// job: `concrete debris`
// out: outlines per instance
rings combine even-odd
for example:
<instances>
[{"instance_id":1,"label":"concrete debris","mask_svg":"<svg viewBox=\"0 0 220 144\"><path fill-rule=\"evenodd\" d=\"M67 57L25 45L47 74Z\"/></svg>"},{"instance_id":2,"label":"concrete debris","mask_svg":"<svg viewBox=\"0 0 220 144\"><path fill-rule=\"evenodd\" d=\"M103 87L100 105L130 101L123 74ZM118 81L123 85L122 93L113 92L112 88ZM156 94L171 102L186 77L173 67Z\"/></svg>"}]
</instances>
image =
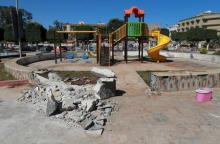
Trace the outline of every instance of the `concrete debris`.
<instances>
[{"instance_id":1,"label":"concrete debris","mask_svg":"<svg viewBox=\"0 0 220 144\"><path fill-rule=\"evenodd\" d=\"M91 72L92 72L102 77L111 78L115 78L116 77L115 73L111 70L109 69L104 69L93 67L95 68L92 68Z\"/></svg>"},{"instance_id":2,"label":"concrete debris","mask_svg":"<svg viewBox=\"0 0 220 144\"><path fill-rule=\"evenodd\" d=\"M51 81L61 81L62 79L58 74L51 72L49 72L48 75L48 79Z\"/></svg>"},{"instance_id":3,"label":"concrete debris","mask_svg":"<svg viewBox=\"0 0 220 144\"><path fill-rule=\"evenodd\" d=\"M99 99L105 99L109 98L113 96L115 96L116 92L116 82L115 78L100 78L97 82L97 83L94 88L95 94L95 96Z\"/></svg>"},{"instance_id":4,"label":"concrete debris","mask_svg":"<svg viewBox=\"0 0 220 144\"><path fill-rule=\"evenodd\" d=\"M95 123L101 126L104 126L105 125L105 121L103 120L97 120Z\"/></svg>"},{"instance_id":5,"label":"concrete debris","mask_svg":"<svg viewBox=\"0 0 220 144\"><path fill-rule=\"evenodd\" d=\"M96 109L96 99L90 99L82 101L82 106L84 106L85 107L87 112L90 112Z\"/></svg>"},{"instance_id":6,"label":"concrete debris","mask_svg":"<svg viewBox=\"0 0 220 144\"><path fill-rule=\"evenodd\" d=\"M88 130L90 128L94 125L94 122L90 119L87 119L83 120L83 121L79 123L81 125L84 130Z\"/></svg>"},{"instance_id":7,"label":"concrete debris","mask_svg":"<svg viewBox=\"0 0 220 144\"><path fill-rule=\"evenodd\" d=\"M93 136L97 137L102 135L104 129L102 128L103 129L94 130L90 130L86 131L87 134Z\"/></svg>"},{"instance_id":8,"label":"concrete debris","mask_svg":"<svg viewBox=\"0 0 220 144\"><path fill-rule=\"evenodd\" d=\"M57 112L58 108L58 104L54 98L54 97L51 90L48 90L47 93L47 101L46 114L47 116L51 116L52 115L56 112Z\"/></svg>"},{"instance_id":9,"label":"concrete debris","mask_svg":"<svg viewBox=\"0 0 220 144\"><path fill-rule=\"evenodd\" d=\"M26 90L23 95L17 100L21 102L32 103L36 110L37 111L48 116L52 119L56 119L65 122L68 126L72 127L80 127L90 132L87 132L92 135L98 136L102 134L104 129L103 127L107 121L108 118L114 110L114 109L119 104L106 99L115 95L116 87L116 78L100 78L95 86L87 84L88 85L80 85L82 86L68 84L61 80L61 78L55 73L49 73L47 79L35 73L36 86L29 90ZM107 76L115 77L115 73L114 75L113 72L107 70L103 70L100 72L107 71ZM68 81L69 78L64 80Z\"/></svg>"},{"instance_id":10,"label":"concrete debris","mask_svg":"<svg viewBox=\"0 0 220 144\"><path fill-rule=\"evenodd\" d=\"M63 96L62 99L62 111L71 111L77 108L77 104L75 103L75 99L74 99L70 97Z\"/></svg>"}]
</instances>

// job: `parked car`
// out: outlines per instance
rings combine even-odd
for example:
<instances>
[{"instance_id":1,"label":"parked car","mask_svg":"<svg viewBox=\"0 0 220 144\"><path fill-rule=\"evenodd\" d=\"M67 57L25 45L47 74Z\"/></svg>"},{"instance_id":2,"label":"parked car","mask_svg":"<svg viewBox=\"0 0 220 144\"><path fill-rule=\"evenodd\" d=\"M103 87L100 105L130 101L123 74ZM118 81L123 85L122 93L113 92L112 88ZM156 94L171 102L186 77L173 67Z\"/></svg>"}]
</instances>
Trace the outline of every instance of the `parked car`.
<instances>
[{"instance_id":1,"label":"parked car","mask_svg":"<svg viewBox=\"0 0 220 144\"><path fill-rule=\"evenodd\" d=\"M54 49L53 48L52 46L44 46L40 48L39 51L44 52L45 53L50 52Z\"/></svg>"},{"instance_id":2,"label":"parked car","mask_svg":"<svg viewBox=\"0 0 220 144\"><path fill-rule=\"evenodd\" d=\"M34 46L22 46L22 51L36 51L37 48Z\"/></svg>"}]
</instances>

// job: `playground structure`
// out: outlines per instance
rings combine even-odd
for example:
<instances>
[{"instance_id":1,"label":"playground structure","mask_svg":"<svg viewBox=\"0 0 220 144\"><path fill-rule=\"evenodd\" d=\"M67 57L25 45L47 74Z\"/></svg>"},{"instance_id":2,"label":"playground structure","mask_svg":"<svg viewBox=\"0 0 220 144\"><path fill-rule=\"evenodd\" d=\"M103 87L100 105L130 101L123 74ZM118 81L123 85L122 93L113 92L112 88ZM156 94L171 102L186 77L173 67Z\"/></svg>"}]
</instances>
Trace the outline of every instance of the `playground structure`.
<instances>
[{"instance_id":1,"label":"playground structure","mask_svg":"<svg viewBox=\"0 0 220 144\"><path fill-rule=\"evenodd\" d=\"M157 45L151 48L147 51L149 57L153 60L159 62L164 62L166 61L166 57L159 54L160 50L164 48L168 45L171 40L168 36L161 34L159 30L154 30L148 34L150 35L148 36L155 37L157 40Z\"/></svg>"},{"instance_id":2,"label":"playground structure","mask_svg":"<svg viewBox=\"0 0 220 144\"><path fill-rule=\"evenodd\" d=\"M142 10L136 7L132 7L132 8L124 11L124 24L114 31L110 33L109 32L108 41L108 46L102 44L102 35L100 34L98 30L90 31L57 31L57 33L68 33L66 34L73 33L94 33L96 36L96 54L92 53L94 52L89 52L88 55L93 58L96 57L97 64L99 64L105 66L110 66L115 63L114 62L114 48L118 43L123 42L124 42L124 60L127 64L128 60L128 42L130 38L139 40L138 41L138 60L142 62L143 62L143 51L144 47L143 45L149 36L157 39L157 45L147 50L148 56L153 60L151 61L160 62L164 62L166 61L166 57L159 54L161 49L165 48L169 43L170 42L170 38L169 37L162 34L160 34L160 30L158 29L153 30L149 32L147 24L144 21L145 12ZM129 22L128 20L131 14L134 14L137 19L138 17L138 22Z\"/></svg>"}]
</instances>

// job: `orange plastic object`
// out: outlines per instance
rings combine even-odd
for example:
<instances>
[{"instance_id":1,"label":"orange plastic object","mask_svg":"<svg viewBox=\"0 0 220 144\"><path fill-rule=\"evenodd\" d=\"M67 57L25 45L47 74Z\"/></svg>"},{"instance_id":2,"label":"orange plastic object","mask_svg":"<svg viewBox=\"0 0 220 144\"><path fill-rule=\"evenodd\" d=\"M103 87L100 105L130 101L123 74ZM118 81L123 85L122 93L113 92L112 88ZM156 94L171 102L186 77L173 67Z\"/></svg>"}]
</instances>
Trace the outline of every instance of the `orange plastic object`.
<instances>
[{"instance_id":1,"label":"orange plastic object","mask_svg":"<svg viewBox=\"0 0 220 144\"><path fill-rule=\"evenodd\" d=\"M135 15L135 17L143 17L145 13L144 10L142 10L135 6L133 6L133 7L127 10L124 10L124 14L126 17L130 17L130 15L134 13Z\"/></svg>"}]
</instances>

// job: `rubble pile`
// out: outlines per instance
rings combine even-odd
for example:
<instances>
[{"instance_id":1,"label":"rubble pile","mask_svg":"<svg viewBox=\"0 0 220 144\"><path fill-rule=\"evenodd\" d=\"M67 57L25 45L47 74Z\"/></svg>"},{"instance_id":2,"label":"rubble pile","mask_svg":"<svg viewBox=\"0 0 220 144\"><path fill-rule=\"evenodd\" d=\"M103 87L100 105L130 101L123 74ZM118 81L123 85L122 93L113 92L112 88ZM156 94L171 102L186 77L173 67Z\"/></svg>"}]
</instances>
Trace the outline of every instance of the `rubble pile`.
<instances>
[{"instance_id":1,"label":"rubble pile","mask_svg":"<svg viewBox=\"0 0 220 144\"><path fill-rule=\"evenodd\" d=\"M61 80L61 79L57 74L53 73L48 73L48 79L43 78L38 75L35 77L38 83L35 87L30 90L25 91L23 95L18 100L23 102L32 103L36 107L37 111L44 113L46 116L50 116L51 118L60 119L64 120L68 125L73 126L80 127L87 131L88 134L97 135L101 135L104 129L104 125L106 124L107 120L111 113L118 110L118 103L114 101L106 99L115 95L116 89L116 78L100 78L95 86L93 85L83 85L81 86L68 84Z\"/></svg>"}]
</instances>

